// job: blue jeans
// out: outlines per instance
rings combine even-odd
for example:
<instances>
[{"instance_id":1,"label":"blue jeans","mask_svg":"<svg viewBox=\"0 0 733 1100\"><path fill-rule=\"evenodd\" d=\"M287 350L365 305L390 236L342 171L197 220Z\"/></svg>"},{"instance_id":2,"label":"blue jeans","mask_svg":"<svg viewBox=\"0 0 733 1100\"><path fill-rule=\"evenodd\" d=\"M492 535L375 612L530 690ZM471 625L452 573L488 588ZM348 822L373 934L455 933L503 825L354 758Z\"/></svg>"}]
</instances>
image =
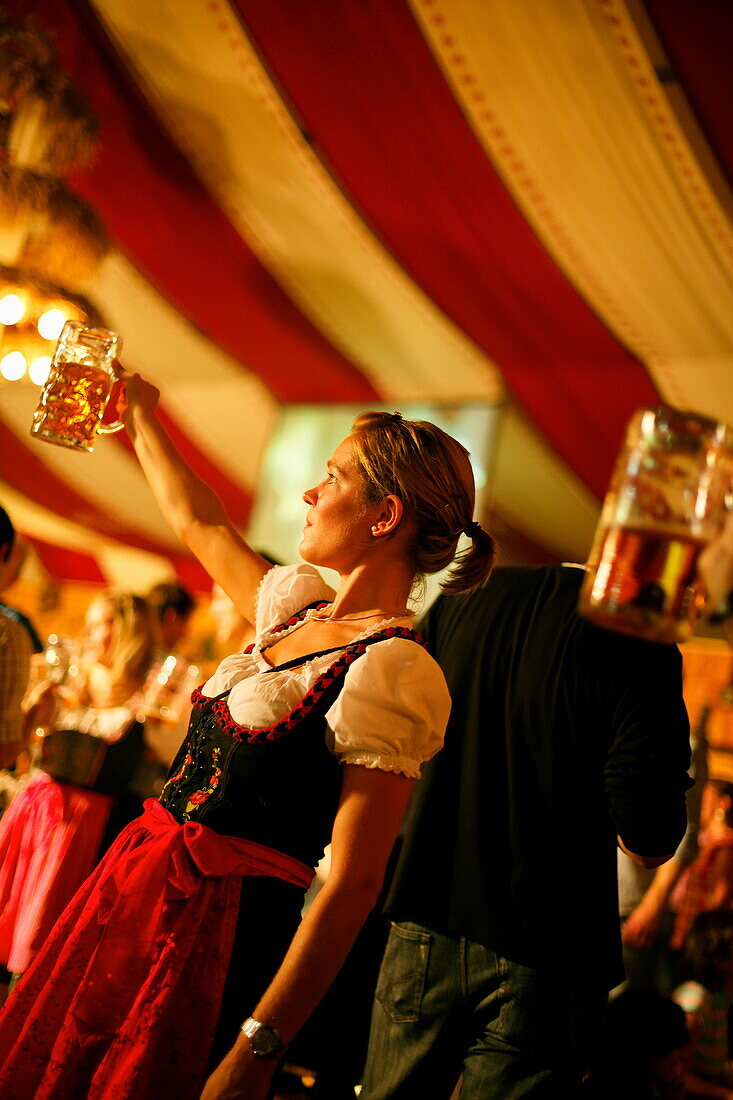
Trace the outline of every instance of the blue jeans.
<instances>
[{"instance_id":1,"label":"blue jeans","mask_svg":"<svg viewBox=\"0 0 733 1100\"><path fill-rule=\"evenodd\" d=\"M528 1097L546 1100L569 1100L576 1095L603 1021L607 994L571 986L559 976L541 973L511 961L468 939L441 935L412 922L393 924L377 984L361 1100L448 1100L462 1073L461 1100L516 1100Z\"/></svg>"}]
</instances>

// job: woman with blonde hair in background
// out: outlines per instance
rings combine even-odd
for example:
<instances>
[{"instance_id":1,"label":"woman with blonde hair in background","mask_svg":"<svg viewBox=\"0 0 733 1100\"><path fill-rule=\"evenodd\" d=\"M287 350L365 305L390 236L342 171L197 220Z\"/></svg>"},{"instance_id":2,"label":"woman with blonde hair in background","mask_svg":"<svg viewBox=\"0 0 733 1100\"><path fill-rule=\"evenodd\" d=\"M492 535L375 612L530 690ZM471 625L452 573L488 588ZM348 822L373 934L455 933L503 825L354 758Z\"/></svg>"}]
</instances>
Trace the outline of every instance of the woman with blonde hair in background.
<instances>
[{"instance_id":1,"label":"woman with blonde hair in background","mask_svg":"<svg viewBox=\"0 0 733 1100\"><path fill-rule=\"evenodd\" d=\"M153 657L155 640L152 616L144 600L128 593L98 595L90 604L86 613L77 678L73 686L43 681L32 690L27 701L31 729L36 729L41 771L16 798L0 822L0 963L16 975L24 972L73 895L95 865L119 794L123 792L136 763L135 734L139 693Z\"/></svg>"},{"instance_id":2,"label":"woman with blonde hair in background","mask_svg":"<svg viewBox=\"0 0 733 1100\"><path fill-rule=\"evenodd\" d=\"M58 1095L145 1099L168 1095L184 1100L236 1097L265 1100L280 1056L334 978L376 897L414 779L442 742L450 704L444 677L413 629L408 601L422 575L453 566L442 588L453 593L467 592L485 581L493 563L493 540L472 518L476 495L466 448L431 423L404 421L399 414L365 413L331 456L319 484L303 493L305 519L298 565L273 568L244 542L215 496L181 460L156 418L157 390L135 375L127 375L126 423L147 479L168 522L255 628L255 642L226 658L195 694L189 729L159 800L146 802L144 815L126 829L75 899L34 965L9 1000L0 1023L0 1084L13 1100ZM304 891L329 840L332 860L327 880L300 920ZM335 593L317 570L333 569L341 580Z\"/></svg>"}]
</instances>

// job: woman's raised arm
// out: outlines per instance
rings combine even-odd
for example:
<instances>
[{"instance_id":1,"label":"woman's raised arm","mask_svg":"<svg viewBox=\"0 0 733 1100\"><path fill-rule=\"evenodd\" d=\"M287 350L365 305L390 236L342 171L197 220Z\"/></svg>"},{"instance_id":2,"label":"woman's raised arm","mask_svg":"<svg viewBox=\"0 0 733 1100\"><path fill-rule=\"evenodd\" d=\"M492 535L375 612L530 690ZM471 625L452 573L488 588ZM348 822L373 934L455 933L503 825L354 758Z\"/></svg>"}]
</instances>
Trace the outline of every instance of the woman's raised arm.
<instances>
[{"instance_id":1,"label":"woman's raised arm","mask_svg":"<svg viewBox=\"0 0 733 1100\"><path fill-rule=\"evenodd\" d=\"M136 374L125 372L122 376L125 386L125 394L121 402L123 419L145 475L164 518L182 541L193 553L213 579L218 582L247 620L254 623L256 593L262 577L271 567L267 561L251 549L234 527L217 496L186 464L169 439L155 413L160 391Z\"/></svg>"}]
</instances>

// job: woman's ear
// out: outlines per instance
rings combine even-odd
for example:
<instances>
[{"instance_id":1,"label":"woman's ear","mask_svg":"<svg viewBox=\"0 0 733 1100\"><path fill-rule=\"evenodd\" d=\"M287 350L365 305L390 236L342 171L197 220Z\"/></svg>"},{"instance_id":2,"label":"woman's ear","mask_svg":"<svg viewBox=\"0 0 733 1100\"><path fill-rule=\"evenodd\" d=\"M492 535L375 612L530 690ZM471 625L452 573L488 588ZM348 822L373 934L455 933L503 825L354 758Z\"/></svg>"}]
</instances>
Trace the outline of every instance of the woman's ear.
<instances>
[{"instance_id":1,"label":"woman's ear","mask_svg":"<svg viewBox=\"0 0 733 1100\"><path fill-rule=\"evenodd\" d=\"M394 495L388 495L383 498L375 510L375 515L371 529L372 535L377 538L381 538L392 535L397 531L403 518L404 510L402 501Z\"/></svg>"}]
</instances>

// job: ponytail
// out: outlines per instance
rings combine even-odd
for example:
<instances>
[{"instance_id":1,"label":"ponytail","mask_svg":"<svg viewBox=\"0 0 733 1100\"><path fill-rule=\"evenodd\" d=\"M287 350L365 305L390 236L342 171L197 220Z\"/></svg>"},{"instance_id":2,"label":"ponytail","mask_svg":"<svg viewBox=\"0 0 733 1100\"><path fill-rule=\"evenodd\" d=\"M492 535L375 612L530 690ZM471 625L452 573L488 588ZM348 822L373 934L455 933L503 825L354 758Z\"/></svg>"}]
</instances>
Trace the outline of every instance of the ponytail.
<instances>
[{"instance_id":1,"label":"ponytail","mask_svg":"<svg viewBox=\"0 0 733 1100\"><path fill-rule=\"evenodd\" d=\"M494 567L497 548L495 539L475 521L471 521L462 532L471 539L471 545L460 551L456 555L448 576L440 585L441 590L448 595L466 594L475 590L487 582Z\"/></svg>"}]
</instances>

